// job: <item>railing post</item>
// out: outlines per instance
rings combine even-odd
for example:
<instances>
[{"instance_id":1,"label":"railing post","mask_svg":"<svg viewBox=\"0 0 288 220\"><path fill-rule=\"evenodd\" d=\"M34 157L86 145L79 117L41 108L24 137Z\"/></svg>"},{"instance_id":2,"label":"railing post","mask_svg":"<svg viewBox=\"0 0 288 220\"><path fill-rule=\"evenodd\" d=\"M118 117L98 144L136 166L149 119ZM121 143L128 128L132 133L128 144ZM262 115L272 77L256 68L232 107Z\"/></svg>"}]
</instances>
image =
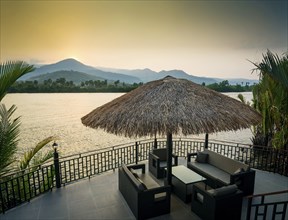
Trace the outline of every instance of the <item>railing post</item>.
<instances>
[{"instance_id":1,"label":"railing post","mask_svg":"<svg viewBox=\"0 0 288 220\"><path fill-rule=\"evenodd\" d=\"M250 218L252 205L252 201L253 197L249 197L248 199L247 210L246 216L246 220L249 220Z\"/></svg>"},{"instance_id":2,"label":"railing post","mask_svg":"<svg viewBox=\"0 0 288 220\"><path fill-rule=\"evenodd\" d=\"M59 166L59 155L57 151L57 147L56 149L57 144L55 143L53 144L54 148L54 165L55 171L56 187L58 188L62 187L61 186L60 171Z\"/></svg>"},{"instance_id":3,"label":"railing post","mask_svg":"<svg viewBox=\"0 0 288 220\"><path fill-rule=\"evenodd\" d=\"M138 159L139 151L138 146L138 142L136 142L135 145L135 155L136 159L135 157L136 161L136 164L138 164Z\"/></svg>"},{"instance_id":4,"label":"railing post","mask_svg":"<svg viewBox=\"0 0 288 220\"><path fill-rule=\"evenodd\" d=\"M172 152L173 148L172 135L173 134L169 133L167 135L167 145L166 143L167 147L167 185L172 185Z\"/></svg>"},{"instance_id":5,"label":"railing post","mask_svg":"<svg viewBox=\"0 0 288 220\"><path fill-rule=\"evenodd\" d=\"M157 138L155 136L154 143L154 149L157 149Z\"/></svg>"},{"instance_id":6,"label":"railing post","mask_svg":"<svg viewBox=\"0 0 288 220\"><path fill-rule=\"evenodd\" d=\"M205 144L204 145L205 149L208 149L208 136L209 138L208 133L206 133L205 136Z\"/></svg>"}]
</instances>

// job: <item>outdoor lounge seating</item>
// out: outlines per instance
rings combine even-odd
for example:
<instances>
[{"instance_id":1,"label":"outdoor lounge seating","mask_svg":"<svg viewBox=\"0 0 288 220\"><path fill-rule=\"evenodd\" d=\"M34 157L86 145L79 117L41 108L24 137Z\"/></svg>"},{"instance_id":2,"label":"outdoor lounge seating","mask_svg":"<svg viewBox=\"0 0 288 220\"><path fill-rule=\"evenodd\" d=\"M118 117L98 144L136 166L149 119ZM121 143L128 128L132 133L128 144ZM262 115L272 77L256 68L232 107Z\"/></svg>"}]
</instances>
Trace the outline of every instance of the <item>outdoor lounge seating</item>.
<instances>
[{"instance_id":1,"label":"outdoor lounge seating","mask_svg":"<svg viewBox=\"0 0 288 220\"><path fill-rule=\"evenodd\" d=\"M193 185L192 191L191 210L196 214L203 220L212 220L216 219L227 220L236 220L241 219L242 200L243 196L242 191L238 190L236 185L231 185L222 187L217 189L213 189L205 190L206 186L202 183L197 183Z\"/></svg>"},{"instance_id":2,"label":"outdoor lounge seating","mask_svg":"<svg viewBox=\"0 0 288 220\"><path fill-rule=\"evenodd\" d=\"M149 175L145 175L145 164L134 165L126 166L124 163L119 169L118 179L119 183L119 189L126 201L131 210L137 219L143 219L150 218L165 214L170 213L170 206L171 186L161 186L152 179ZM140 168L141 173L137 172Z\"/></svg>"},{"instance_id":3,"label":"outdoor lounge seating","mask_svg":"<svg viewBox=\"0 0 288 220\"><path fill-rule=\"evenodd\" d=\"M164 178L165 176L166 171L165 168L167 168L167 148L161 148L159 149L153 149L149 154L149 171L157 178ZM172 166L177 166L178 164L178 156L174 154L172 154L173 161L172 162Z\"/></svg>"},{"instance_id":4,"label":"outdoor lounge seating","mask_svg":"<svg viewBox=\"0 0 288 220\"><path fill-rule=\"evenodd\" d=\"M193 153L187 155L187 167L191 169L207 179L207 184L214 188L218 188L222 186L228 186L226 185L236 184L241 191L242 191L244 195L249 195L253 194L254 190L255 176L255 170L251 170L249 166L245 164L240 162L224 156L215 152L206 149L202 152ZM195 160L191 160L191 156L196 156Z\"/></svg>"}]
</instances>

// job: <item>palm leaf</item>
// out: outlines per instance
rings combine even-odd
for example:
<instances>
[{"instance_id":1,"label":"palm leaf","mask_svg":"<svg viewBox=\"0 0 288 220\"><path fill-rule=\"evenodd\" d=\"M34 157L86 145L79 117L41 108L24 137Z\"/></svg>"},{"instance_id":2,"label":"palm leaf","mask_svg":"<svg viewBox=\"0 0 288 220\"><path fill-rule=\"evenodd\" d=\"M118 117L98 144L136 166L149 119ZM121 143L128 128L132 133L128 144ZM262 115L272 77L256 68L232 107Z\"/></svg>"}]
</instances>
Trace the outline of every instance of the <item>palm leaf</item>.
<instances>
[{"instance_id":1,"label":"palm leaf","mask_svg":"<svg viewBox=\"0 0 288 220\"><path fill-rule=\"evenodd\" d=\"M262 74L266 74L270 77L275 81L287 91L288 91L288 54L287 54L281 58L280 59L278 55L274 55L269 49L267 53L267 54L263 56L263 61L259 64L253 63L256 67Z\"/></svg>"},{"instance_id":2,"label":"palm leaf","mask_svg":"<svg viewBox=\"0 0 288 220\"><path fill-rule=\"evenodd\" d=\"M40 142L34 147L36 148L31 149L24 153L23 157L22 158L19 162L19 166L20 170L23 170L27 168L30 164L30 162L40 150L50 142L53 141L55 141L57 138L53 136L49 136L51 137L46 138Z\"/></svg>"},{"instance_id":3,"label":"palm leaf","mask_svg":"<svg viewBox=\"0 0 288 220\"><path fill-rule=\"evenodd\" d=\"M22 61L9 61L2 63L0 66L0 101L3 99L7 92L7 91L12 84L19 78L24 75L35 70L36 69L32 66L34 65L29 65Z\"/></svg>"},{"instance_id":4,"label":"palm leaf","mask_svg":"<svg viewBox=\"0 0 288 220\"><path fill-rule=\"evenodd\" d=\"M0 104L0 136L0 156L1 154L0 161L0 175L3 174L10 164L11 165L14 161L14 155L16 152L19 139L18 139L20 131L19 129L20 123L20 117L17 118L12 121L11 117L12 115L15 111L17 109L15 105L14 105L9 109L7 110L5 105L4 104Z\"/></svg>"},{"instance_id":5,"label":"palm leaf","mask_svg":"<svg viewBox=\"0 0 288 220\"><path fill-rule=\"evenodd\" d=\"M49 160L49 159L53 158L54 154L53 152L54 152L53 150L49 150L49 151L44 154L44 155L40 152L34 156L31 162L31 167L34 167L29 171L33 171L32 172L36 170L38 165L42 164Z\"/></svg>"}]
</instances>

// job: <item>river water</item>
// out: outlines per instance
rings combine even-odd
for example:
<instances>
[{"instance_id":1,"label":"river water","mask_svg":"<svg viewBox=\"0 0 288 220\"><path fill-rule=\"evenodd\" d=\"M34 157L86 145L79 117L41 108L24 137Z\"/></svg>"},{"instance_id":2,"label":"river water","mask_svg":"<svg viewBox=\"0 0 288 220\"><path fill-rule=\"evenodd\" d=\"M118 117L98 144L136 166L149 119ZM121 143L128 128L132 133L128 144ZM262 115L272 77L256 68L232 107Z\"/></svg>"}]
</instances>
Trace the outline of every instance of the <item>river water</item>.
<instances>
[{"instance_id":1,"label":"river water","mask_svg":"<svg viewBox=\"0 0 288 220\"><path fill-rule=\"evenodd\" d=\"M56 136L60 139L57 142L62 156L93 150L136 141L136 139L132 139L107 133L99 129L97 130L86 127L81 123L81 118L94 109L124 94L122 93L50 93L40 94L7 94L3 101L7 108L14 104L18 107L13 117L21 116L21 129L19 145L20 152L29 148L33 147L39 142L45 138L51 136ZM252 135L250 129L245 129L234 132L221 132L209 135L209 138L213 139L250 144ZM252 100L252 93L242 93L247 100ZM237 98L238 93L226 93L229 97ZM205 134L197 136L187 136L189 137L204 138ZM179 137L186 137L184 136L176 136Z\"/></svg>"}]
</instances>

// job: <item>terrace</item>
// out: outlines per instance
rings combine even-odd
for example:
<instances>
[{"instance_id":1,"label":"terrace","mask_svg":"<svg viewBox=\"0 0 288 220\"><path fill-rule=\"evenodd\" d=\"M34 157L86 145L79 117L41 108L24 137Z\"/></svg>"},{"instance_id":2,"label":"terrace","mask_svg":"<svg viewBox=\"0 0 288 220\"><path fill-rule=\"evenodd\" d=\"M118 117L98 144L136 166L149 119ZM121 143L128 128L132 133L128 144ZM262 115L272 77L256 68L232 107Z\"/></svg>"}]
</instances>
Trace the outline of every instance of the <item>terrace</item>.
<instances>
[{"instance_id":1,"label":"terrace","mask_svg":"<svg viewBox=\"0 0 288 220\"><path fill-rule=\"evenodd\" d=\"M60 183L61 188L56 188L57 182L54 173L54 164L44 164L36 169L20 174L13 174L0 181L1 211L5 213L0 215L1 220L20 219L136 219L118 189L118 166L123 164L147 163L148 152L153 148L155 140L145 140L123 146L118 146L59 159ZM229 157L246 163L256 170L254 197L244 197L241 219L254 219L263 212L267 219L271 219L273 215L278 219L284 219L288 214L287 206L288 202L287 151L273 151L259 147L255 148L245 145L215 141L209 141L208 148ZM171 202L171 213L153 219L201 219L190 210L190 203L186 204L172 193ZM203 150L206 142L200 140L182 139L174 139L173 144L173 153L178 154L180 164L186 164L185 156L189 152L195 152ZM156 144L160 148L165 147L166 141L159 139ZM164 184L162 180L157 180L160 184ZM145 172L148 173L148 165ZM248 202L252 200L252 205ZM252 206L256 203L260 205ZM247 217L247 212L251 213Z\"/></svg>"}]
</instances>

